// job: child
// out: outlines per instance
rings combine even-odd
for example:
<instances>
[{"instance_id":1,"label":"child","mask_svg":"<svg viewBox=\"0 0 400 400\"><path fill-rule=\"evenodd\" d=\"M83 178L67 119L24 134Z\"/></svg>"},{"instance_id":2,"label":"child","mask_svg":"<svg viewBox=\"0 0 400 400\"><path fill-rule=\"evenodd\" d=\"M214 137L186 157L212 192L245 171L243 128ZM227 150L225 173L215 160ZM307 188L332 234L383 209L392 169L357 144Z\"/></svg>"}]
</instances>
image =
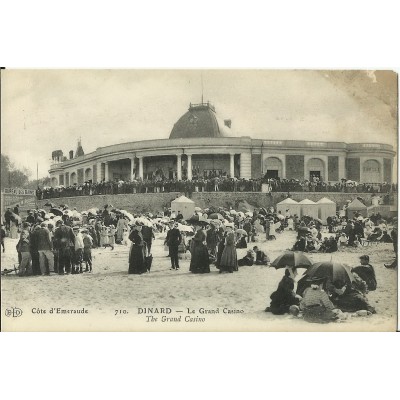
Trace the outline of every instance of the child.
<instances>
[{"instance_id":1,"label":"child","mask_svg":"<svg viewBox=\"0 0 400 400\"><path fill-rule=\"evenodd\" d=\"M348 242L348 238L345 233L341 233L341 234L338 239L338 243L339 247L346 246L347 246Z\"/></svg>"},{"instance_id":2,"label":"child","mask_svg":"<svg viewBox=\"0 0 400 400\"><path fill-rule=\"evenodd\" d=\"M82 235L78 228L74 228L75 240L75 249L74 266L72 270L72 273L82 273L82 263L84 244Z\"/></svg>"},{"instance_id":3,"label":"child","mask_svg":"<svg viewBox=\"0 0 400 400\"><path fill-rule=\"evenodd\" d=\"M126 246L128 246L128 243L129 233L127 228L124 228L123 231L123 235L122 244Z\"/></svg>"},{"instance_id":4,"label":"child","mask_svg":"<svg viewBox=\"0 0 400 400\"><path fill-rule=\"evenodd\" d=\"M82 231L84 247L83 252L83 260L86 264L86 267L85 272L92 272L92 256L91 251L93 243L93 239L86 230Z\"/></svg>"},{"instance_id":5,"label":"child","mask_svg":"<svg viewBox=\"0 0 400 400\"><path fill-rule=\"evenodd\" d=\"M101 229L100 238L100 247L102 247L106 248L108 245L108 239L109 241L108 234L108 229L107 227L103 225Z\"/></svg>"},{"instance_id":6,"label":"child","mask_svg":"<svg viewBox=\"0 0 400 400\"><path fill-rule=\"evenodd\" d=\"M114 226L115 225L110 225L108 233L108 244L111 248L111 250L114 250L115 242L115 238L116 230Z\"/></svg>"}]
</instances>

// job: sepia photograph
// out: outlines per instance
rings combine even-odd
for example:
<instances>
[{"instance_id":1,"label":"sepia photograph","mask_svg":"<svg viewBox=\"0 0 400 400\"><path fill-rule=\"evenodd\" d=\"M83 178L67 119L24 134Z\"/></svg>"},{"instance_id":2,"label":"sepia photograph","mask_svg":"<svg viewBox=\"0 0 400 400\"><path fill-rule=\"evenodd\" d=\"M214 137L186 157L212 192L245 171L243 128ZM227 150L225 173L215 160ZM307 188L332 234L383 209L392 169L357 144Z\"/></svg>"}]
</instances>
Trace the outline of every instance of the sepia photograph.
<instances>
[{"instance_id":1,"label":"sepia photograph","mask_svg":"<svg viewBox=\"0 0 400 400\"><path fill-rule=\"evenodd\" d=\"M1 69L1 331L214 332L330 331L396 332L397 326L398 80L397 71L385 70L163 69Z\"/></svg>"}]
</instances>

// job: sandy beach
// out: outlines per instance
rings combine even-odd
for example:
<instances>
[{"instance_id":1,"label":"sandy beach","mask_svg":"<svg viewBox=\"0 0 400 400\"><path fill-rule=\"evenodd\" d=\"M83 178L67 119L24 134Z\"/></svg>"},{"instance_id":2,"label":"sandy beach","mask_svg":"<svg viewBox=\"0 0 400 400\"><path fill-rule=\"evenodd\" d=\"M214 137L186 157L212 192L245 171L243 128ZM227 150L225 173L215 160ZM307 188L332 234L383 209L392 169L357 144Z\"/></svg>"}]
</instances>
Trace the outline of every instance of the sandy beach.
<instances>
[{"instance_id":1,"label":"sandy beach","mask_svg":"<svg viewBox=\"0 0 400 400\"><path fill-rule=\"evenodd\" d=\"M386 269L383 264L392 262L394 256L392 244L380 244L328 254L309 254L313 262L331 260L346 263L350 266L358 265L358 256L368 254L376 272L378 284L377 290L367 295L371 305L376 308L377 314L366 317L351 316L340 323L321 324L311 324L299 318L288 315L278 316L263 311L271 303L269 298L283 275L283 270L262 266L240 267L239 272L232 274L219 274L215 266L211 266L211 274L195 275L189 273L190 256L180 261L180 271L171 271L169 259L163 245L164 234L157 234L153 244L153 265L150 273L143 275L128 275L128 246L116 245L114 252L110 248L93 250L94 269L92 274L36 276L21 278L12 273L2 277L2 316L8 308L18 307L24 314L17 318L2 318L2 330L51 331L155 331L226 331L395 331L397 322L397 270ZM284 250L290 248L295 240L296 233L290 231L277 235L277 240L266 242L262 239L249 245L257 245L269 255L271 261ZM5 238L6 252L1 255L2 270L17 265L16 240ZM243 257L247 250L238 248L238 258ZM304 269L299 269L298 280Z\"/></svg>"}]
</instances>

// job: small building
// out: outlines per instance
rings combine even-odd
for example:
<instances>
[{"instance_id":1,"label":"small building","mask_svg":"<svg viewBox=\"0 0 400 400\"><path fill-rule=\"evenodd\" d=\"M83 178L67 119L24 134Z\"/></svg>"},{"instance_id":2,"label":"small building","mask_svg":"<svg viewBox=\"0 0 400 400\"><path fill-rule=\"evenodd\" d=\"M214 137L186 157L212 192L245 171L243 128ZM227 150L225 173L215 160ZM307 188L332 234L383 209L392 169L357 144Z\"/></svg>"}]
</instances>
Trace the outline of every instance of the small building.
<instances>
[{"instance_id":1,"label":"small building","mask_svg":"<svg viewBox=\"0 0 400 400\"><path fill-rule=\"evenodd\" d=\"M194 215L195 211L195 203L190 199L184 196L181 196L171 202L171 212L176 214L177 215L179 211L183 216L185 220L188 219Z\"/></svg>"},{"instance_id":2,"label":"small building","mask_svg":"<svg viewBox=\"0 0 400 400\"><path fill-rule=\"evenodd\" d=\"M328 217L332 217L336 215L336 203L329 199L325 197L321 199L316 203L318 206L318 213L319 217L323 222L324 225L328 224L327 223L327 219Z\"/></svg>"},{"instance_id":3,"label":"small building","mask_svg":"<svg viewBox=\"0 0 400 400\"><path fill-rule=\"evenodd\" d=\"M277 211L280 211L284 216L287 209L290 213L293 217L296 213L298 217L299 215L300 217L300 209L301 207L298 202L290 198L286 198L286 199L282 201L277 204Z\"/></svg>"},{"instance_id":4,"label":"small building","mask_svg":"<svg viewBox=\"0 0 400 400\"><path fill-rule=\"evenodd\" d=\"M315 219L318 218L318 205L314 202L313 201L308 199L305 199L299 202L299 203L301 211L301 216L307 216L311 217Z\"/></svg>"},{"instance_id":5,"label":"small building","mask_svg":"<svg viewBox=\"0 0 400 400\"><path fill-rule=\"evenodd\" d=\"M358 213L365 218L368 214L368 210L366 205L356 198L348 205L348 206L346 210L347 216L347 218L351 219L354 218L355 214Z\"/></svg>"}]
</instances>

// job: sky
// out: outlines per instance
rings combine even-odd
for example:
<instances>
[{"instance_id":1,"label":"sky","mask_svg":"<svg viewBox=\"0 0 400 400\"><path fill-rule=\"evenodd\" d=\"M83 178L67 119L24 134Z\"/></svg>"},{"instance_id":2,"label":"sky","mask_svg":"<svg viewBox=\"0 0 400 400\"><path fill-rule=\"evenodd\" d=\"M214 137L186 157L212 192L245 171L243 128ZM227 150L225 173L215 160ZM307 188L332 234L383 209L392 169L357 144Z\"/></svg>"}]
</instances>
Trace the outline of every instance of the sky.
<instances>
[{"instance_id":1,"label":"sky","mask_svg":"<svg viewBox=\"0 0 400 400\"><path fill-rule=\"evenodd\" d=\"M265 139L278 139L384 143L397 147L397 73L390 71L355 71L271 70L38 70L10 70L1 70L1 150L19 167L26 167L32 171L32 178L36 178L36 167L38 163L39 177L47 176L51 160L51 152L61 149L67 157L69 150L76 150L78 137L82 139L83 150L88 153L99 147L120 143L149 139L167 139L174 124L187 110L190 102L197 103L203 99L211 102L222 119L231 119L233 135Z\"/></svg>"}]
</instances>

